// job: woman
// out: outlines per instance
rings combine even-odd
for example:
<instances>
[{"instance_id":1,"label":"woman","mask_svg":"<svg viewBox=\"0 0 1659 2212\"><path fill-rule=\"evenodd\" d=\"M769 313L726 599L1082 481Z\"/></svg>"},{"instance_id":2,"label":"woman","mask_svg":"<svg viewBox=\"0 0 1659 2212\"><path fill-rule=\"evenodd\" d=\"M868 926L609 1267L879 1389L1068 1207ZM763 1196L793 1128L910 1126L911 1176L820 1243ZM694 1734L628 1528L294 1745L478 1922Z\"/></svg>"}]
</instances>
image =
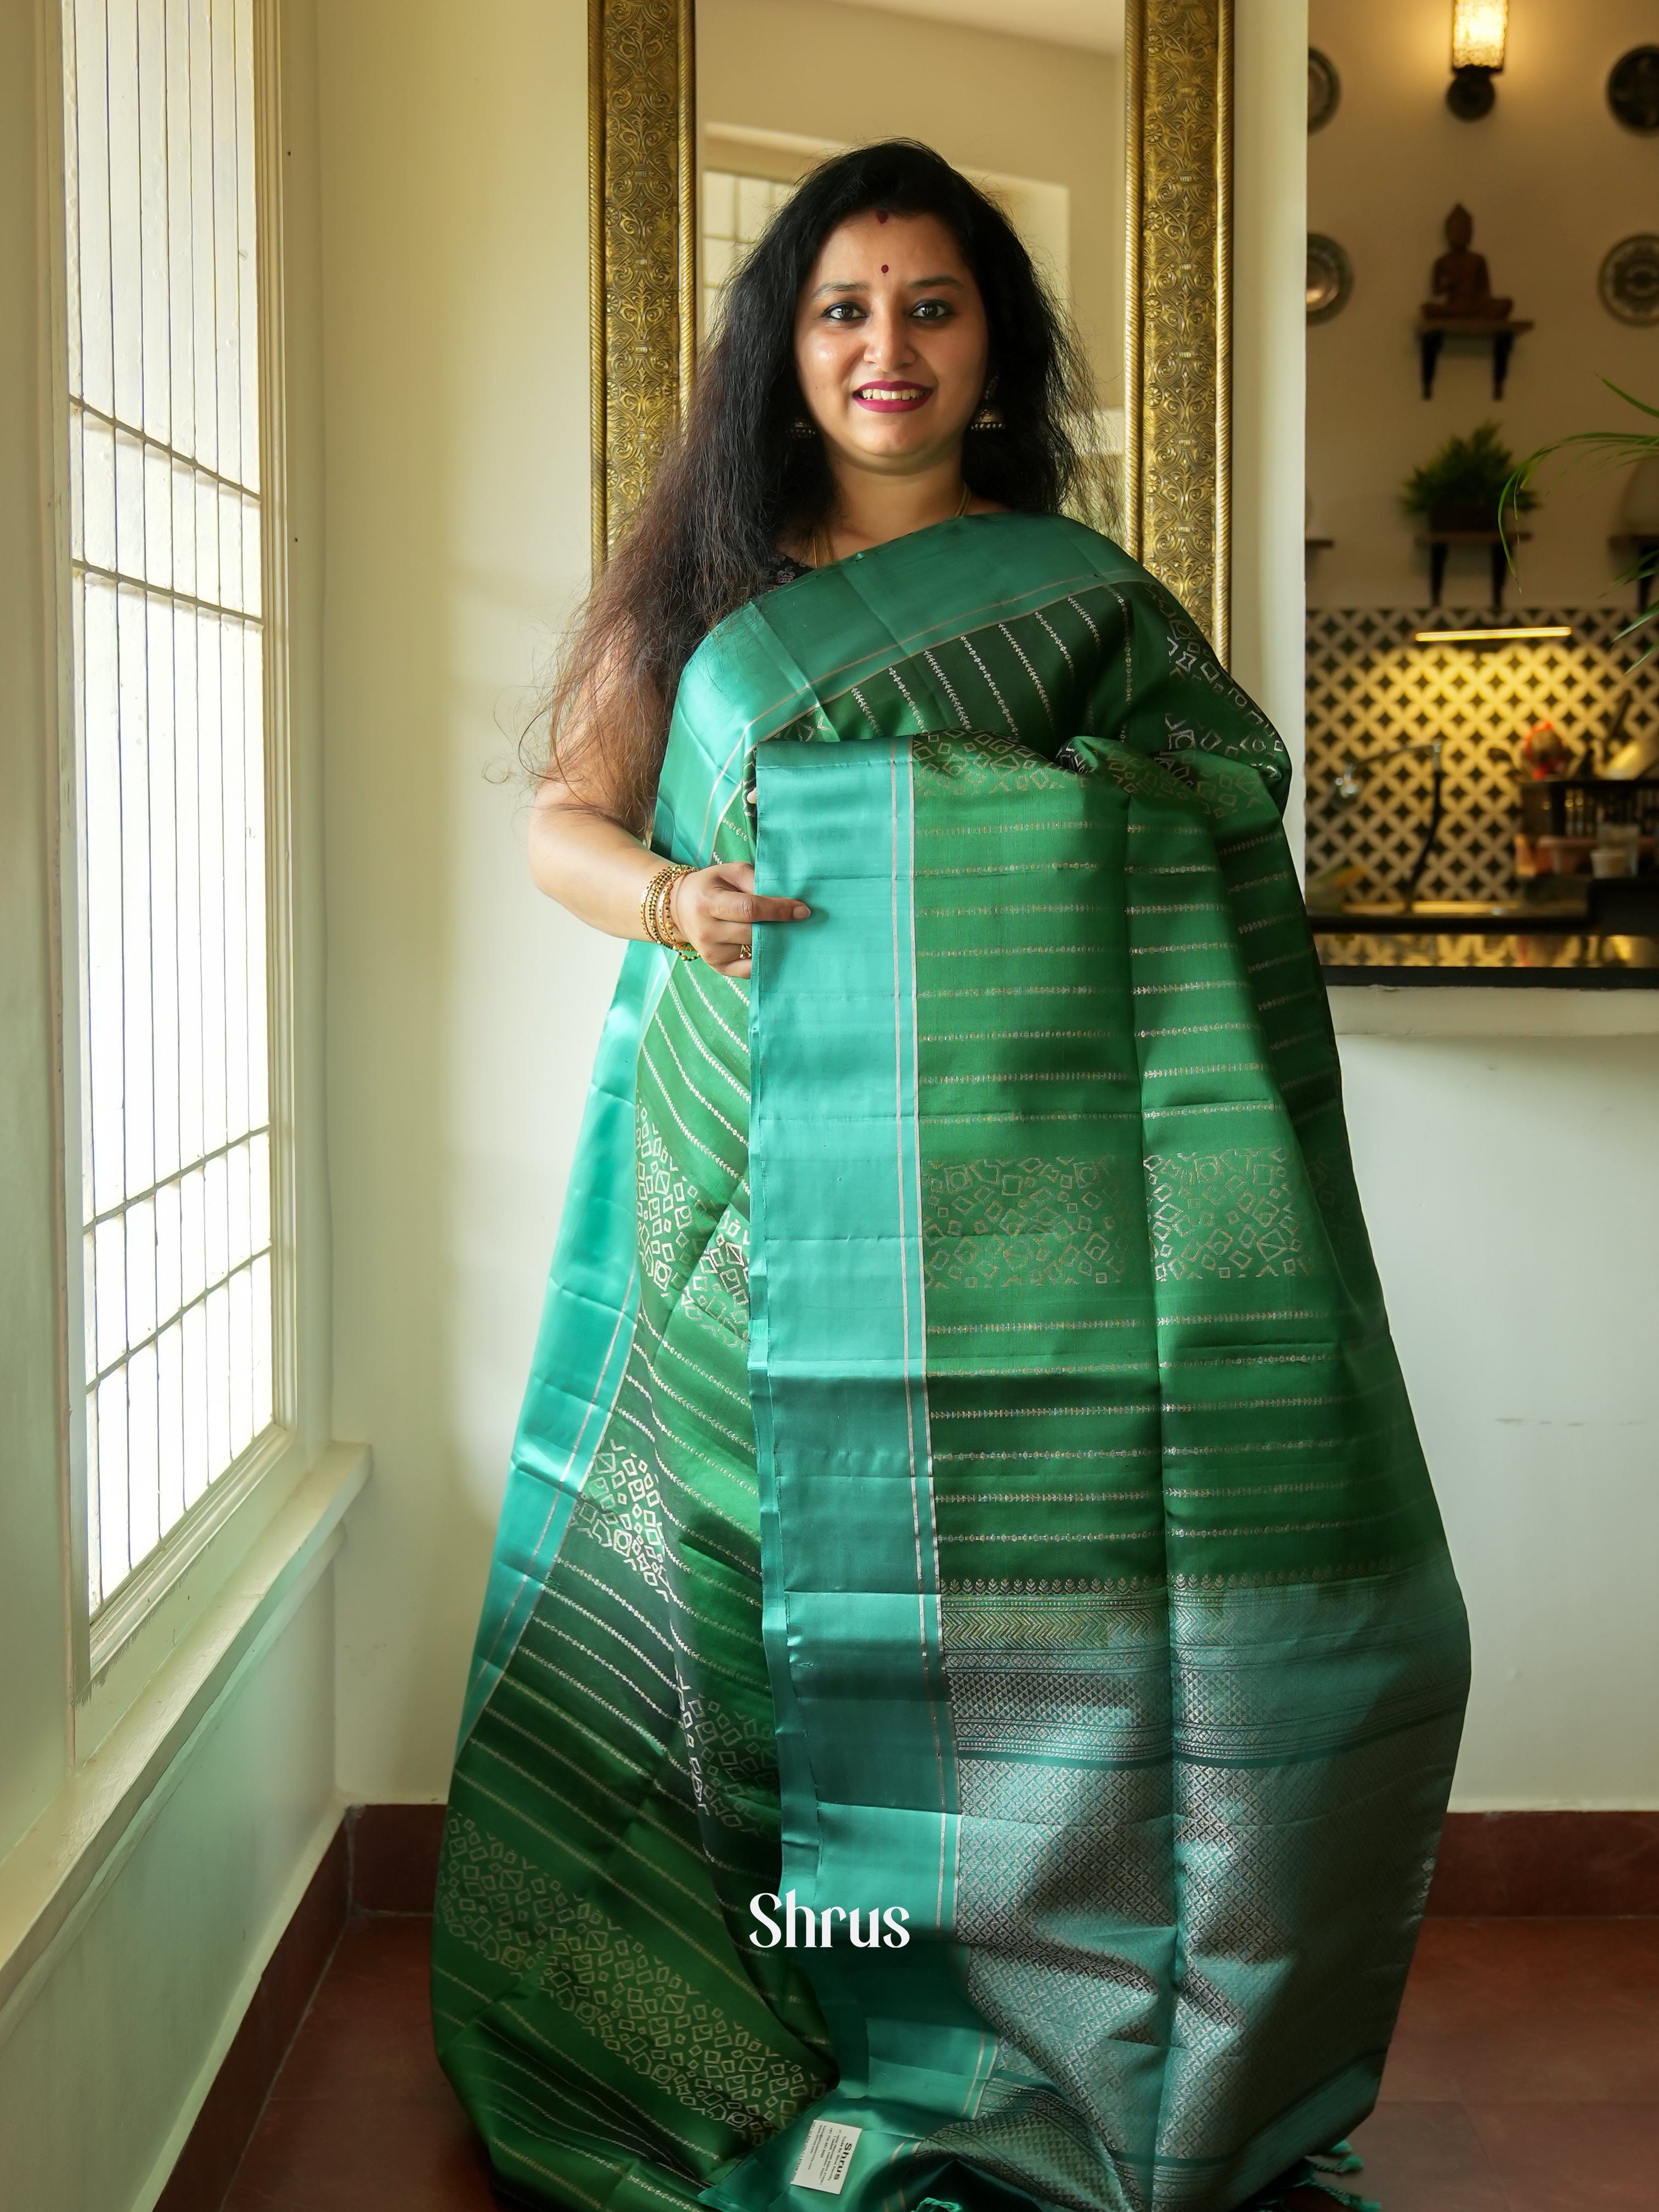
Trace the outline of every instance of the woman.
<instances>
[{"instance_id":1,"label":"woman","mask_svg":"<svg viewBox=\"0 0 1659 2212\"><path fill-rule=\"evenodd\" d=\"M687 432L598 591L560 696L531 842L541 887L631 947L602 1045L514 1459L452 1793L435 1930L440 2051L514 2199L574 2207L767 2207L1058 2204L1088 2212L1222 2212L1323 2190L1375 2095L1443 1815L1466 1685L1466 1629L1353 1194L1330 1024L1279 815L1291 776L1283 746L1172 599L1109 542L1058 513L1073 474L1073 361L1023 250L1000 213L932 153L894 143L834 160L807 179L734 280Z\"/></svg>"}]
</instances>

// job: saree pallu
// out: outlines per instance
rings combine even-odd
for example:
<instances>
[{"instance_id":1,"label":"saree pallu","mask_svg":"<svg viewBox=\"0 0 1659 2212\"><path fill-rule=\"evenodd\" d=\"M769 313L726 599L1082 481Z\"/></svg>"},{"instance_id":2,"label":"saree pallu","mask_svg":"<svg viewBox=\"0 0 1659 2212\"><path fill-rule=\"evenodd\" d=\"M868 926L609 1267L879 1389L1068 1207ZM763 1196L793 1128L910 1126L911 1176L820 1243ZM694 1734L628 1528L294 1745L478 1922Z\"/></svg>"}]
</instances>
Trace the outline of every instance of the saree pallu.
<instances>
[{"instance_id":1,"label":"saree pallu","mask_svg":"<svg viewBox=\"0 0 1659 2212\"><path fill-rule=\"evenodd\" d=\"M763 2212L1051 2204L1082 2212L1229 2212L1372 2106L1437 1850L1468 1686L1465 1619L1394 1352L1351 1173L1331 1024L1279 811L1290 782L1284 748L1173 599L1108 541L1062 520L999 514L945 524L787 584L723 623L686 669L662 778L655 843L679 860L754 858L761 890L803 897L812 918L757 931L750 985L634 945L603 1039L519 1436L461 1733L434 1924L439 2050L508 2193L533 2204Z\"/></svg>"}]
</instances>

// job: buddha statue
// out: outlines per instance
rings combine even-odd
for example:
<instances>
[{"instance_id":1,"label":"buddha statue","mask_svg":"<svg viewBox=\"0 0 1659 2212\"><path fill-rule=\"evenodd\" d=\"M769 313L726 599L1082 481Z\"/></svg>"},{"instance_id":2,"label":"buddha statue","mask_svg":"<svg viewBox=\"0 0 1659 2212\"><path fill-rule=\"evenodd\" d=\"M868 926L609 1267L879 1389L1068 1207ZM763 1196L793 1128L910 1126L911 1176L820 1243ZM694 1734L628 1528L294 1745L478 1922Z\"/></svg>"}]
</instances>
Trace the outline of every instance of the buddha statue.
<instances>
[{"instance_id":1,"label":"buddha statue","mask_svg":"<svg viewBox=\"0 0 1659 2212\"><path fill-rule=\"evenodd\" d=\"M1431 282L1435 298L1423 306L1422 315L1428 321L1474 320L1502 323L1509 319L1514 301L1509 298L1492 295L1486 257L1470 249L1474 221L1462 204L1455 206L1445 221L1444 231L1449 250L1435 262Z\"/></svg>"}]
</instances>

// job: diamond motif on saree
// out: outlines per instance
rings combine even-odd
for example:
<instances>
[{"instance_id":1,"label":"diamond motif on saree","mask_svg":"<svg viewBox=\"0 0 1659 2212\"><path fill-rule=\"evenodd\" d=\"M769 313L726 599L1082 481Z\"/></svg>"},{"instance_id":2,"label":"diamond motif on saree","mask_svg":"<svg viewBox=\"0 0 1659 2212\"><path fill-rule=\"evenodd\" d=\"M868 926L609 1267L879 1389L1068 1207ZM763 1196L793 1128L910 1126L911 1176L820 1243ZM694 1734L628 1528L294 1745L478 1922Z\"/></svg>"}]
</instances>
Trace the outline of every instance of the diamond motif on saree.
<instances>
[{"instance_id":1,"label":"diamond motif on saree","mask_svg":"<svg viewBox=\"0 0 1659 2212\"><path fill-rule=\"evenodd\" d=\"M815 2087L811 2079L726 2016L588 1899L571 1896L557 1881L540 1874L469 1820L451 1820L446 1837L450 1863L469 1877L463 1889L440 1902L447 1929L468 1946L523 1974L529 1989L552 1999L637 2076L688 2107L712 2110L746 2143L759 2142L792 2116ZM502 1920L521 1931L516 1942L503 1946L497 1931Z\"/></svg>"},{"instance_id":2,"label":"diamond motif on saree","mask_svg":"<svg viewBox=\"0 0 1659 2212\"><path fill-rule=\"evenodd\" d=\"M689 1278L680 1301L684 1310L720 1340L731 1346L746 1343L749 1320L747 1224L732 1209L728 1209Z\"/></svg>"},{"instance_id":3,"label":"diamond motif on saree","mask_svg":"<svg viewBox=\"0 0 1659 2212\"><path fill-rule=\"evenodd\" d=\"M708 1225L701 1192L681 1174L651 1115L641 1109L637 1116L638 1249L641 1270L659 1291L672 1296L684 1284L708 1239Z\"/></svg>"},{"instance_id":4,"label":"diamond motif on saree","mask_svg":"<svg viewBox=\"0 0 1659 2212\"><path fill-rule=\"evenodd\" d=\"M1128 1253L1144 1237L1140 1194L1116 1163L1099 1158L994 1158L924 1166L925 1262L928 1288L948 1285L969 1291L1088 1283L1104 1285L1122 1280L1128 1266Z\"/></svg>"},{"instance_id":5,"label":"diamond motif on saree","mask_svg":"<svg viewBox=\"0 0 1659 2212\"><path fill-rule=\"evenodd\" d=\"M664 1536L658 1505L658 1477L651 1466L617 1441L608 1440L599 1453L576 1509L585 1531L598 1543L617 1555L653 1587L666 1594Z\"/></svg>"},{"instance_id":6,"label":"diamond motif on saree","mask_svg":"<svg viewBox=\"0 0 1659 2212\"><path fill-rule=\"evenodd\" d=\"M999 793L1012 796L1055 788L1064 773L1019 739L991 732L957 732L920 738L912 750L917 775L933 776L966 793Z\"/></svg>"},{"instance_id":7,"label":"diamond motif on saree","mask_svg":"<svg viewBox=\"0 0 1659 2212\"><path fill-rule=\"evenodd\" d=\"M1314 1274L1316 1267L1293 1199L1290 1156L1284 1146L1231 1148L1212 1152L1153 1152L1146 1163L1154 1265L1158 1281L1174 1284L1202 1279L1246 1280Z\"/></svg>"}]
</instances>

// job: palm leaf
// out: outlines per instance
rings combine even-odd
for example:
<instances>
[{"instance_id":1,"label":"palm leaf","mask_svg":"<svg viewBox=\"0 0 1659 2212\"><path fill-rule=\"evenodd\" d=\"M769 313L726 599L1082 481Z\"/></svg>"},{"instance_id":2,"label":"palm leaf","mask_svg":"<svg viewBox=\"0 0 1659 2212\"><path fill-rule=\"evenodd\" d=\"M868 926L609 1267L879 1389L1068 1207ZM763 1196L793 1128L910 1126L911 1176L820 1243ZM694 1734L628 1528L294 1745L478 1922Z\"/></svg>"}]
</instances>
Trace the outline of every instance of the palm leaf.
<instances>
[{"instance_id":1,"label":"palm leaf","mask_svg":"<svg viewBox=\"0 0 1659 2212\"><path fill-rule=\"evenodd\" d=\"M1659 408L1641 400L1614 384L1609 379L1601 379L1607 388L1642 412L1659 420Z\"/></svg>"},{"instance_id":2,"label":"palm leaf","mask_svg":"<svg viewBox=\"0 0 1659 2212\"><path fill-rule=\"evenodd\" d=\"M1607 466L1621 463L1631 466L1659 453L1659 433L1632 429L1582 431L1540 446L1519 463L1504 484L1499 498L1498 513L1500 538L1510 572L1516 570L1515 544L1511 532L1539 469L1546 460L1572 447ZM1643 402L1604 377L1605 387L1644 414L1659 421L1659 408ZM1635 581L1656 566L1656 556L1643 556L1633 567L1615 580L1619 583ZM1630 629L1638 629L1659 612L1657 608L1643 616Z\"/></svg>"}]
</instances>

